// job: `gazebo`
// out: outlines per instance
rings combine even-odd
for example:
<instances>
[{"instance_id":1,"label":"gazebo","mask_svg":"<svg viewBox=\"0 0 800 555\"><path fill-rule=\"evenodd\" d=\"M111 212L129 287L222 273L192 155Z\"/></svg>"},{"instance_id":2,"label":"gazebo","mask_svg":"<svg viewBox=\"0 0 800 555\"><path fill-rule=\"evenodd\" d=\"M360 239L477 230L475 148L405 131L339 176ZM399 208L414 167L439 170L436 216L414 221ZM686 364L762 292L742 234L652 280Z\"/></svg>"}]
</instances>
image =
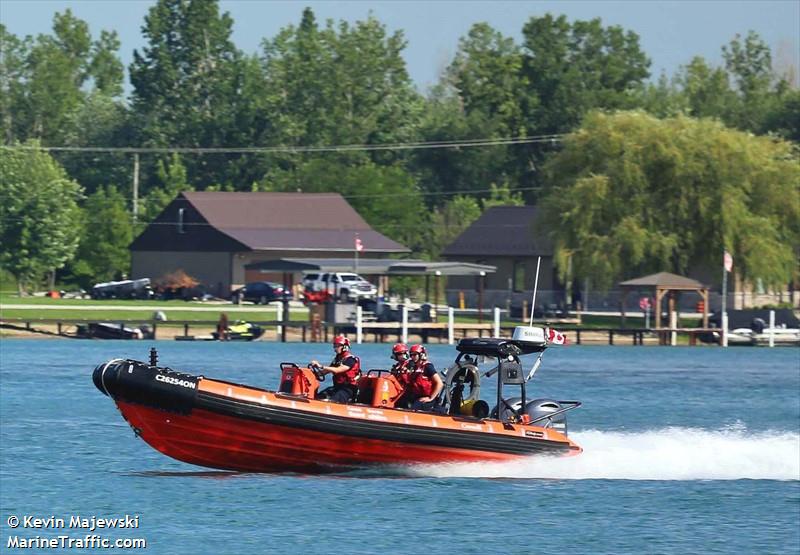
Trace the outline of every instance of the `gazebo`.
<instances>
[{"instance_id":1,"label":"gazebo","mask_svg":"<svg viewBox=\"0 0 800 555\"><path fill-rule=\"evenodd\" d=\"M654 310L655 328L660 328L661 302L666 294L669 298L669 313L675 311L675 292L690 291L698 293L703 301L703 327L708 328L708 287L697 280L666 272L661 272L622 282L618 285L622 288L621 313L624 323L626 301L628 294L632 291L644 289L654 289L655 303Z\"/></svg>"}]
</instances>

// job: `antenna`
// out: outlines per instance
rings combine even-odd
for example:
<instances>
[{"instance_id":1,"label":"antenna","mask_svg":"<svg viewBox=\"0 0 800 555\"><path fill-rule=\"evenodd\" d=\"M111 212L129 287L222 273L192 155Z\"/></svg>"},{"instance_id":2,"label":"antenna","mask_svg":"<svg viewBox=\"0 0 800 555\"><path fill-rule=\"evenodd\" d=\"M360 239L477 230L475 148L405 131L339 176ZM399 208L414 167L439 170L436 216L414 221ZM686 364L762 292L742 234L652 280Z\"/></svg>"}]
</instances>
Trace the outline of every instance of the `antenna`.
<instances>
[{"instance_id":1,"label":"antenna","mask_svg":"<svg viewBox=\"0 0 800 555\"><path fill-rule=\"evenodd\" d=\"M537 266L533 294L531 306L530 321L529 326L532 326L533 322L535 305L535 300L538 286L539 270L540 270L541 256L539 256L537 260Z\"/></svg>"}]
</instances>

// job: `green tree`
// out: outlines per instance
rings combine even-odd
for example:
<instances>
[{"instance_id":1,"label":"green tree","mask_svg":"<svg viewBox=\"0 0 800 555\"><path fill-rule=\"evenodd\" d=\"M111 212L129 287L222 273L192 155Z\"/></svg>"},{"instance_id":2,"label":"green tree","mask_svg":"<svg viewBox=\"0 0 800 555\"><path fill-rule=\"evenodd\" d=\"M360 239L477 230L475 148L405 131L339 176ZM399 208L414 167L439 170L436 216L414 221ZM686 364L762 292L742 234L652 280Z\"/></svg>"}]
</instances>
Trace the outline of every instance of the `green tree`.
<instances>
[{"instance_id":1,"label":"green tree","mask_svg":"<svg viewBox=\"0 0 800 555\"><path fill-rule=\"evenodd\" d=\"M91 37L88 26L85 22L75 18L69 9L63 14L54 15L53 35L40 35L27 58L30 73L27 85L30 124L29 137L41 139L47 144L62 144L64 132L67 128L67 122L70 115L80 104L82 97L81 87L87 78L91 43Z\"/></svg>"},{"instance_id":2,"label":"green tree","mask_svg":"<svg viewBox=\"0 0 800 555\"><path fill-rule=\"evenodd\" d=\"M594 108L623 109L635 105L638 91L649 76L650 61L640 47L639 36L618 26L604 27L600 19L570 23L565 16L555 17L549 14L541 17L533 17L523 26L523 74L528 84L529 93L533 98L529 103L531 107L527 114L528 123L527 128L537 134L568 132L577 126L586 112Z\"/></svg>"},{"instance_id":3,"label":"green tree","mask_svg":"<svg viewBox=\"0 0 800 555\"><path fill-rule=\"evenodd\" d=\"M672 79L662 74L657 83L648 85L643 92L641 107L659 117L672 117L682 114L698 118L709 117L727 121L735 109L737 101L736 94L730 87L728 74L724 67L711 67L703 57L693 57L688 65L680 67Z\"/></svg>"},{"instance_id":4,"label":"green tree","mask_svg":"<svg viewBox=\"0 0 800 555\"><path fill-rule=\"evenodd\" d=\"M186 168L183 164L180 155L174 152L168 162L162 159L157 162L157 186L152 189L143 200L144 209L141 211L143 223L151 221L157 217L170 202L178 196L180 192L195 190L188 184Z\"/></svg>"},{"instance_id":5,"label":"green tree","mask_svg":"<svg viewBox=\"0 0 800 555\"><path fill-rule=\"evenodd\" d=\"M285 28L273 39L264 42L263 64L267 82L265 97L269 105L271 143L296 146L337 145L365 145L406 141L416 137L416 124L421 107L419 98L407 73L402 55L406 43L401 33L388 34L384 25L372 17L354 24L329 20L324 28L320 28L311 9L305 8L299 26ZM374 152L370 155L353 153L349 160L369 158L382 164L391 164L399 156L388 152Z\"/></svg>"},{"instance_id":6,"label":"green tree","mask_svg":"<svg viewBox=\"0 0 800 555\"><path fill-rule=\"evenodd\" d=\"M735 82L740 101L735 112L729 121L738 128L758 132L762 131L768 113L778 98L772 87L776 80L772 67L770 47L755 32L750 31L744 39L738 35L722 50L728 72Z\"/></svg>"},{"instance_id":7,"label":"green tree","mask_svg":"<svg viewBox=\"0 0 800 555\"><path fill-rule=\"evenodd\" d=\"M649 76L650 61L640 47L638 34L616 26L604 26L599 18L587 21L579 20L570 23L565 16L555 17L548 15L530 18L523 27L523 56L522 75L526 81L525 128L529 135L559 134L571 131L578 126L584 115L592 109L618 110L638 107L645 81ZM552 152L545 144L519 145L514 150L523 185L542 185L541 167ZM534 199L537 195L529 195L529 199Z\"/></svg>"},{"instance_id":8,"label":"green tree","mask_svg":"<svg viewBox=\"0 0 800 555\"><path fill-rule=\"evenodd\" d=\"M85 95L83 100L69 116L63 138L63 145L72 147L129 146L129 112L123 102L99 91L94 91ZM80 183L85 189L88 195L110 183L120 184L120 191L130 198L133 168L132 155L112 152L78 152L59 152L54 154L71 177Z\"/></svg>"},{"instance_id":9,"label":"green tree","mask_svg":"<svg viewBox=\"0 0 800 555\"><path fill-rule=\"evenodd\" d=\"M128 249L133 238L133 229L130 211L126 207L126 199L113 185L98 190L87 198L83 208L82 233L75 258L68 266L69 273L81 287L87 288L98 282L111 280L129 272L130 268L130 253Z\"/></svg>"},{"instance_id":10,"label":"green tree","mask_svg":"<svg viewBox=\"0 0 800 555\"><path fill-rule=\"evenodd\" d=\"M788 92L781 98L779 103L770 111L767 117L766 127L772 132L792 141L797 144L800 144L800 90L795 89Z\"/></svg>"},{"instance_id":11,"label":"green tree","mask_svg":"<svg viewBox=\"0 0 800 555\"><path fill-rule=\"evenodd\" d=\"M6 142L36 138L48 144L61 146L70 130L69 123L73 114L81 105L87 93L97 90L112 97L122 93L121 61L115 56L120 44L115 33L103 31L99 40L93 42L87 23L73 16L70 10L54 15L52 35L41 35L21 41L3 29L2 33L4 66L3 89L10 93L4 100L4 131Z\"/></svg>"},{"instance_id":12,"label":"green tree","mask_svg":"<svg viewBox=\"0 0 800 555\"><path fill-rule=\"evenodd\" d=\"M94 87L96 91L109 97L120 97L123 92L124 66L116 54L121 46L116 31L111 32L103 30L99 39L92 45L91 58L88 71L94 82Z\"/></svg>"},{"instance_id":13,"label":"green tree","mask_svg":"<svg viewBox=\"0 0 800 555\"><path fill-rule=\"evenodd\" d=\"M441 142L470 139L501 138L526 135L523 121L525 80L521 75L522 57L518 46L485 23L473 25L466 37L460 39L459 48L453 61L447 69L440 84L431 92L420 125L420 137L427 142ZM516 185L521 171L515 165L517 160L512 154L513 147L499 145L479 148L424 149L415 152L412 167L419 174L425 189L432 192L486 190L488 182L503 181Z\"/></svg>"},{"instance_id":14,"label":"green tree","mask_svg":"<svg viewBox=\"0 0 800 555\"><path fill-rule=\"evenodd\" d=\"M662 73L656 82L648 84L641 92L641 99L638 103L641 108L654 115L661 118L666 117L672 117L685 112L686 108L685 103L680 90L673 79L668 78L666 74Z\"/></svg>"},{"instance_id":15,"label":"green tree","mask_svg":"<svg viewBox=\"0 0 800 555\"><path fill-rule=\"evenodd\" d=\"M376 230L414 250L424 243L420 233L423 229L425 206L415 179L399 165L381 166L369 160L352 165L335 157L314 159L300 165L297 169L275 177L274 181L263 189L286 191L319 192L340 192L359 214Z\"/></svg>"},{"instance_id":16,"label":"green tree","mask_svg":"<svg viewBox=\"0 0 800 555\"><path fill-rule=\"evenodd\" d=\"M673 116L683 114L699 118L709 117L718 119L728 126L761 134L774 133L797 141L796 122L800 118L795 101L797 91L791 87L787 75L779 75L772 66L772 57L770 49L756 33L750 32L744 39L738 35L722 49L725 62L722 67L714 67L701 57L694 57L688 65L681 67L670 82L663 76L657 85L649 85L644 92L641 106L659 117Z\"/></svg>"},{"instance_id":17,"label":"green tree","mask_svg":"<svg viewBox=\"0 0 800 555\"><path fill-rule=\"evenodd\" d=\"M460 39L458 52L447 71L447 79L460 98L466 113L477 111L498 122L496 132L503 136L524 134L522 97L528 81L521 73L523 57L519 47L514 43L513 39L505 37L485 23L473 25L466 37Z\"/></svg>"},{"instance_id":18,"label":"green tree","mask_svg":"<svg viewBox=\"0 0 800 555\"><path fill-rule=\"evenodd\" d=\"M486 191L488 184L498 180L516 182L508 147L500 145L477 148L462 148L458 147L416 150L409 166L417 176L424 190L431 193L450 192ZM474 111L468 114L463 111L460 99L454 96L433 96L428 102L420 124L420 135L425 142L443 142L485 138L495 124L479 111ZM439 204L439 197L431 197L431 203ZM486 193L474 193L482 196Z\"/></svg>"},{"instance_id":19,"label":"green tree","mask_svg":"<svg viewBox=\"0 0 800 555\"><path fill-rule=\"evenodd\" d=\"M54 272L72 258L77 248L80 234L78 201L83 194L79 184L69 179L61 166L48 154L36 148L38 144L30 141L24 148L0 148L0 228L0 265L16 277L21 293L26 286L39 281L46 272Z\"/></svg>"},{"instance_id":20,"label":"green tree","mask_svg":"<svg viewBox=\"0 0 800 555\"><path fill-rule=\"evenodd\" d=\"M482 210L484 211L493 206L524 206L525 202L523 196L519 193L514 193L507 182L499 186L493 183L490 187L490 193L489 197L481 201Z\"/></svg>"},{"instance_id":21,"label":"green tree","mask_svg":"<svg viewBox=\"0 0 800 555\"><path fill-rule=\"evenodd\" d=\"M670 271L682 273L695 266L716 267L723 248L735 254L739 276L751 282L761 278L768 285L785 284L797 270L796 250L800 244L800 170L796 150L788 143L732 130L715 121L681 117L659 120L642 112L623 112L611 115L593 112L585 119L582 127L567 138L562 151L551 161L547 172L553 187L542 205L548 206L546 228L553 231L558 268L565 276L571 258L573 277L589 277L600 287L608 287L617 280L648 271Z\"/></svg>"},{"instance_id":22,"label":"green tree","mask_svg":"<svg viewBox=\"0 0 800 555\"><path fill-rule=\"evenodd\" d=\"M473 196L456 195L441 207L433 211L430 217L430 229L424 251L428 258L435 260L439 259L444 248L448 245L480 216L481 210L479 203Z\"/></svg>"},{"instance_id":23,"label":"green tree","mask_svg":"<svg viewBox=\"0 0 800 555\"><path fill-rule=\"evenodd\" d=\"M227 12L220 14L217 0L159 0L149 11L141 31L148 42L141 52L134 50L134 59L129 69L133 87L132 108L139 141L144 145L157 146L207 147L229 146L242 136L236 122L243 99L239 93L242 83L244 67L242 55L231 40L233 21ZM201 184L224 183L231 180L226 156L196 156L186 161L190 181ZM144 166L147 183L155 181L155 166ZM237 144L250 144L246 141Z\"/></svg>"},{"instance_id":24,"label":"green tree","mask_svg":"<svg viewBox=\"0 0 800 555\"><path fill-rule=\"evenodd\" d=\"M21 114L25 99L25 86L24 82L26 71L25 65L30 45L30 39L22 40L10 33L4 25L0 24L0 78L0 127L4 144L10 144L23 134L24 119Z\"/></svg>"}]
</instances>

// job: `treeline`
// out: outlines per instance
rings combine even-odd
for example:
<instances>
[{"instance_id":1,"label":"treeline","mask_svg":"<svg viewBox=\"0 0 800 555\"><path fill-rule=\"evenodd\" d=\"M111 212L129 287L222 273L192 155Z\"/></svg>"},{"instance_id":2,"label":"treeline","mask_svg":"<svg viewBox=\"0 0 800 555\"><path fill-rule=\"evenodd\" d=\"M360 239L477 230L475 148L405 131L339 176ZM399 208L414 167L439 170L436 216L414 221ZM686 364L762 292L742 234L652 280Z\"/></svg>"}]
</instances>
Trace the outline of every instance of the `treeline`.
<instances>
[{"instance_id":1,"label":"treeline","mask_svg":"<svg viewBox=\"0 0 800 555\"><path fill-rule=\"evenodd\" d=\"M213 0L160 0L147 15L141 30L147 42L128 69L133 91L123 98L123 71L116 32L103 30L96 39L86 24L68 12L54 15L53 34L19 38L0 25L2 56L0 123L4 146L109 147L109 152L3 150L3 199L15 193L4 171L12 166L22 172L41 164L71 186L61 202L75 202L76 213L63 221L67 256L53 257L27 270L10 270L22 281L35 280L47 270L63 267L62 277L85 284L127 271L127 245L141 227L131 227L133 155L113 150L120 147L189 148L270 147L269 152L159 153L141 154L139 226L155 216L180 190L340 191L375 228L411 247L419 256L434 257L489 204L537 202L565 183L566 170L555 176L551 168L564 168L564 135L577 131L589 113L641 110L659 118L713 118L731 129L800 142L800 95L790 75L774 70L769 49L755 33L735 38L722 49L724 65L717 67L697 57L673 75L651 81L649 60L635 33L594 20L577 22L549 15L524 21L520 44L484 23L475 24L460 41L458 51L436 85L423 96L410 80L402 56L406 43L401 32L391 34L375 17L356 22L317 21L311 9L304 9L298 23L264 39L259 53L246 55L231 40L233 21ZM4 209L2 260L5 267L14 268L11 245L32 253L31 237L37 235L28 212L46 200ZM691 261L661 249L658 256L637 256L613 270L618 274L664 263L679 272ZM555 232L562 262L581 249L559 225ZM481 147L409 148L414 145L488 139ZM599 275L610 269L586 262L573 266L574 277ZM715 230L713 249L728 246L724 231ZM24 161L24 156L54 158L57 168L44 159ZM796 162L796 151L790 148L787 155Z\"/></svg>"}]
</instances>

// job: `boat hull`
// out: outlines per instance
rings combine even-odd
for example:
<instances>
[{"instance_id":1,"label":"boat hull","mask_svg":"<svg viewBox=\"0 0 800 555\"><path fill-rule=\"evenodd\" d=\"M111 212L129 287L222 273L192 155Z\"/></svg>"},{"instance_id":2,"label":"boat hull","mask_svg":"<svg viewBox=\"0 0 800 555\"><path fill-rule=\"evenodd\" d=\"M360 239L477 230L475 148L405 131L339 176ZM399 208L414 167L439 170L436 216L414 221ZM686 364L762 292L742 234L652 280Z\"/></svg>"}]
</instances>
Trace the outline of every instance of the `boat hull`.
<instances>
[{"instance_id":1,"label":"boat hull","mask_svg":"<svg viewBox=\"0 0 800 555\"><path fill-rule=\"evenodd\" d=\"M219 381L170 372L129 361L117 361L110 373L107 367L95 371L95 382L102 391L113 397L120 411L138 435L155 449L172 458L195 465L219 469L255 472L317 472L336 471L380 465L401 465L449 462L504 461L534 454L570 455L582 450L565 436L552 429L388 408L330 403Z\"/></svg>"},{"instance_id":2,"label":"boat hull","mask_svg":"<svg viewBox=\"0 0 800 555\"><path fill-rule=\"evenodd\" d=\"M332 472L378 465L402 465L449 462L500 461L518 458L514 455L444 447L419 445L306 430L264 423L255 425L241 420L201 410L193 411L190 416L174 415L157 409L118 402L119 409L140 437L157 450L170 457L187 463L210 468L250 472Z\"/></svg>"}]
</instances>

